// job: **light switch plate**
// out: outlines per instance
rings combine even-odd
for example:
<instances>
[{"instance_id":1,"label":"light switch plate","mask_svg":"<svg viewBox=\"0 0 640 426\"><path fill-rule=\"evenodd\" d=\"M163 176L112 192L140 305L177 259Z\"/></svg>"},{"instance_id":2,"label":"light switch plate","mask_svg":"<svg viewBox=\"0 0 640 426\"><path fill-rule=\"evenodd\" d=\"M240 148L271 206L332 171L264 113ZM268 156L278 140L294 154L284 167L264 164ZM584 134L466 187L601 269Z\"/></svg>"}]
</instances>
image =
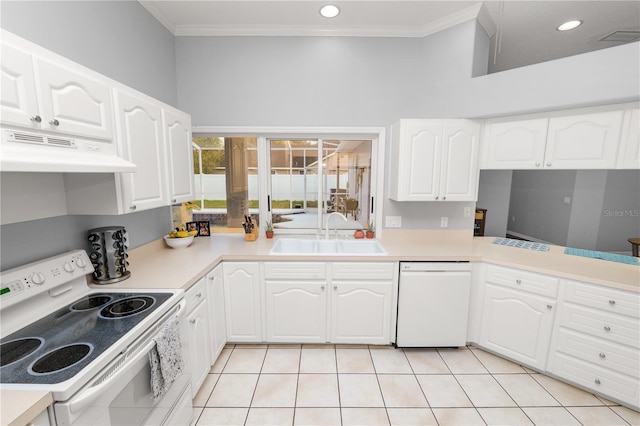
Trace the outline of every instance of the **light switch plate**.
<instances>
[{"instance_id":1,"label":"light switch plate","mask_svg":"<svg viewBox=\"0 0 640 426\"><path fill-rule=\"evenodd\" d=\"M464 217L470 217L471 215L471 207L467 206L465 207L464 208Z\"/></svg>"},{"instance_id":2,"label":"light switch plate","mask_svg":"<svg viewBox=\"0 0 640 426\"><path fill-rule=\"evenodd\" d=\"M400 228L402 224L402 217L400 216L386 216L385 219L385 227L390 228Z\"/></svg>"},{"instance_id":3,"label":"light switch plate","mask_svg":"<svg viewBox=\"0 0 640 426\"><path fill-rule=\"evenodd\" d=\"M441 222L440 226L444 228L448 227L448 217L441 217Z\"/></svg>"}]
</instances>

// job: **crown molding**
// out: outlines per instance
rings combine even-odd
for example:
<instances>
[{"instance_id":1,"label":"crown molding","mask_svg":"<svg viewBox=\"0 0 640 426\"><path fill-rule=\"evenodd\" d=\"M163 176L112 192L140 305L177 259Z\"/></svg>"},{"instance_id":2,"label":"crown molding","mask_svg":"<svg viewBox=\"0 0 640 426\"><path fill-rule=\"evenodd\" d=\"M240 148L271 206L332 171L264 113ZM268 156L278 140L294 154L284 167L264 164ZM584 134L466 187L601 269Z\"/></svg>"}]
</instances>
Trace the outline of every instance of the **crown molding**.
<instances>
[{"instance_id":1,"label":"crown molding","mask_svg":"<svg viewBox=\"0 0 640 426\"><path fill-rule=\"evenodd\" d=\"M472 19L477 19L481 25L490 36L495 32L495 25L482 2L423 26L309 26L296 25L282 26L260 25L238 25L234 26L214 25L177 25L153 2L139 0L139 3L175 36L331 36L354 37L410 37L421 38L441 31Z\"/></svg>"}]
</instances>

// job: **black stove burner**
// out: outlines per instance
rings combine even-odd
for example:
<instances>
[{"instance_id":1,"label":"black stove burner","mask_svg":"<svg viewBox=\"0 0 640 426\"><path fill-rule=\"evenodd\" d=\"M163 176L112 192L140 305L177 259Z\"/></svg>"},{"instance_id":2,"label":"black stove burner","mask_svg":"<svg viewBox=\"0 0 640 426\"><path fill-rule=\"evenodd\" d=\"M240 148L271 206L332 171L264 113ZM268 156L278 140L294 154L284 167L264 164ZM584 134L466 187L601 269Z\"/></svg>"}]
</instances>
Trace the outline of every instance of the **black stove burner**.
<instances>
[{"instance_id":1,"label":"black stove burner","mask_svg":"<svg viewBox=\"0 0 640 426\"><path fill-rule=\"evenodd\" d=\"M31 337L29 338L19 339L3 343L0 347L0 367L3 367L26 357L38 349L42 345L44 341L42 338Z\"/></svg>"},{"instance_id":2,"label":"black stove burner","mask_svg":"<svg viewBox=\"0 0 640 426\"><path fill-rule=\"evenodd\" d=\"M137 314L146 310L155 304L155 298L148 296L135 296L128 298L119 300L108 305L100 311L100 316L107 319L112 319L125 317Z\"/></svg>"},{"instance_id":3,"label":"black stove burner","mask_svg":"<svg viewBox=\"0 0 640 426\"><path fill-rule=\"evenodd\" d=\"M70 308L71 310L80 311L88 310L96 308L101 306L111 301L113 299L108 296L95 296L89 297L81 300L73 304Z\"/></svg>"},{"instance_id":4,"label":"black stove burner","mask_svg":"<svg viewBox=\"0 0 640 426\"><path fill-rule=\"evenodd\" d=\"M72 366L80 361L90 354L93 350L93 345L86 343L80 343L62 347L54 350L37 359L29 368L29 373L37 375L53 373Z\"/></svg>"}]
</instances>

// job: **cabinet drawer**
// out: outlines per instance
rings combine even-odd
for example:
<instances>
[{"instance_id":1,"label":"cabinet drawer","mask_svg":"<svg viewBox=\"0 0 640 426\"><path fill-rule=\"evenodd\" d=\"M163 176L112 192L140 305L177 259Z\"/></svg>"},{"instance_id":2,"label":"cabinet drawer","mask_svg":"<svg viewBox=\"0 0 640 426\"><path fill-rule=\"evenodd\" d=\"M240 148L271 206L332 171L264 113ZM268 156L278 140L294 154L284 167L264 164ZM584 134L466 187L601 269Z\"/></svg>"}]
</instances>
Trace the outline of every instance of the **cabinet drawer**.
<instances>
[{"instance_id":1,"label":"cabinet drawer","mask_svg":"<svg viewBox=\"0 0 640 426\"><path fill-rule=\"evenodd\" d=\"M395 263L391 262L333 262L331 267L332 279L347 280L388 279L393 279L394 273Z\"/></svg>"},{"instance_id":2,"label":"cabinet drawer","mask_svg":"<svg viewBox=\"0 0 640 426\"><path fill-rule=\"evenodd\" d=\"M187 314L191 313L201 302L205 300L206 292L205 283L205 279L203 278L197 282L186 292L185 297L187 308Z\"/></svg>"},{"instance_id":3,"label":"cabinet drawer","mask_svg":"<svg viewBox=\"0 0 640 426\"><path fill-rule=\"evenodd\" d=\"M293 279L297 280L304 279L326 279L326 264L322 262L264 262L264 275L265 279Z\"/></svg>"},{"instance_id":4,"label":"cabinet drawer","mask_svg":"<svg viewBox=\"0 0 640 426\"><path fill-rule=\"evenodd\" d=\"M636 318L640 318L640 294L606 287L571 281L567 281L565 289L565 300L579 304L599 309L612 313L616 313L630 316Z\"/></svg>"},{"instance_id":5,"label":"cabinet drawer","mask_svg":"<svg viewBox=\"0 0 640 426\"><path fill-rule=\"evenodd\" d=\"M594 365L560 353L555 353L551 355L553 368L552 373L563 378L601 394L608 398L615 399L631 404L637 409L640 407L640 380L603 368Z\"/></svg>"},{"instance_id":6,"label":"cabinet drawer","mask_svg":"<svg viewBox=\"0 0 640 426\"><path fill-rule=\"evenodd\" d=\"M640 351L628 347L563 328L560 328L557 332L556 350L563 353L611 370L630 375L636 378L640 379Z\"/></svg>"},{"instance_id":7,"label":"cabinet drawer","mask_svg":"<svg viewBox=\"0 0 640 426\"><path fill-rule=\"evenodd\" d=\"M576 305L568 303L564 303L559 311L559 324L563 327L578 331L597 337L636 348L640 348L640 329L638 320Z\"/></svg>"},{"instance_id":8,"label":"cabinet drawer","mask_svg":"<svg viewBox=\"0 0 640 426\"><path fill-rule=\"evenodd\" d=\"M557 294L559 279L554 277L528 272L520 270L507 268L494 265L487 265L486 272L486 281L492 283L497 284L524 291L544 296L555 298Z\"/></svg>"}]
</instances>

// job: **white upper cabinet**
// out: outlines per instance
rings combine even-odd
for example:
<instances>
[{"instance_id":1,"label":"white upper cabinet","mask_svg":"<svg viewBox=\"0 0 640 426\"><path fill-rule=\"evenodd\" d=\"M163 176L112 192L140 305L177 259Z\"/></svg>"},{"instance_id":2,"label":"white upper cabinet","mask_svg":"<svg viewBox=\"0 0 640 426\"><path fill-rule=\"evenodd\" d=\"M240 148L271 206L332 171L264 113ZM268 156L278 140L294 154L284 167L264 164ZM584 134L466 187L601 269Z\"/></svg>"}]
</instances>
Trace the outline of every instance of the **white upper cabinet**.
<instances>
[{"instance_id":1,"label":"white upper cabinet","mask_svg":"<svg viewBox=\"0 0 640 426\"><path fill-rule=\"evenodd\" d=\"M397 201L472 201L476 199L478 171L477 163L479 140L479 127L476 123L466 120L401 120L394 125L392 130L390 198Z\"/></svg>"},{"instance_id":2,"label":"white upper cabinet","mask_svg":"<svg viewBox=\"0 0 640 426\"><path fill-rule=\"evenodd\" d=\"M624 106L608 106L600 108L593 108L568 112L555 112L546 117L526 118L504 118L487 121L485 126L482 168L491 169L597 169L636 168L640 167L638 159L638 118L633 116L633 110L623 110ZM636 120L634 128L632 123Z\"/></svg>"},{"instance_id":3,"label":"white upper cabinet","mask_svg":"<svg viewBox=\"0 0 640 426\"><path fill-rule=\"evenodd\" d=\"M564 117L552 117L549 121L549 125L545 156L545 167L557 169L615 169L624 111L619 111L604 112Z\"/></svg>"},{"instance_id":4,"label":"white upper cabinet","mask_svg":"<svg viewBox=\"0 0 640 426\"><path fill-rule=\"evenodd\" d=\"M104 82L100 81L99 76L86 72L80 67L74 69L36 57L18 47L2 43L2 122L6 124L34 130L42 130L106 140L113 140L113 114L109 86Z\"/></svg>"},{"instance_id":5,"label":"white upper cabinet","mask_svg":"<svg viewBox=\"0 0 640 426\"><path fill-rule=\"evenodd\" d=\"M167 152L167 162L169 174L169 201L173 204L193 200L195 197L194 189L193 168L192 140L191 131L191 120L189 115L177 110L164 109L164 127Z\"/></svg>"},{"instance_id":6,"label":"white upper cabinet","mask_svg":"<svg viewBox=\"0 0 640 426\"><path fill-rule=\"evenodd\" d=\"M627 110L625 114L625 123L623 127L623 133L618 162L618 168L629 169L640 169L640 109L634 107L633 109Z\"/></svg>"},{"instance_id":7,"label":"white upper cabinet","mask_svg":"<svg viewBox=\"0 0 640 426\"><path fill-rule=\"evenodd\" d=\"M121 91L116 91L115 96L118 109L118 126L120 146L123 158L134 163L139 167L137 173L130 173L122 174L124 213L159 207L168 204L166 185L167 174L165 162L165 149L163 136L162 113L159 106L132 93Z\"/></svg>"},{"instance_id":8,"label":"white upper cabinet","mask_svg":"<svg viewBox=\"0 0 640 426\"><path fill-rule=\"evenodd\" d=\"M548 118L521 120L504 122L490 123L486 126L485 136L488 141L488 169L525 169L542 168L544 157L548 124Z\"/></svg>"},{"instance_id":9,"label":"white upper cabinet","mask_svg":"<svg viewBox=\"0 0 640 426\"><path fill-rule=\"evenodd\" d=\"M1 113L0 117L3 123L13 124L24 127L40 128L41 119L37 98L33 62L31 55L2 43L1 50L1 88L0 93Z\"/></svg>"}]
</instances>

